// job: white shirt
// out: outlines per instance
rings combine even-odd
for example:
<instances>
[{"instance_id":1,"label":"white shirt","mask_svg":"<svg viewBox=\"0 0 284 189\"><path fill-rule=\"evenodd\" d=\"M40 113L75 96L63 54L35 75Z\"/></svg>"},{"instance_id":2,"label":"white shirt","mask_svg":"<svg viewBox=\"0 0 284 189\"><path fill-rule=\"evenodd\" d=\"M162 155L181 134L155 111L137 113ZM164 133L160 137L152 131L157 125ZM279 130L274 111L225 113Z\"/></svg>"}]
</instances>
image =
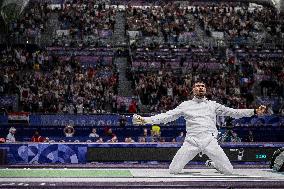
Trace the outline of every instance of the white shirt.
<instances>
[{"instance_id":1,"label":"white shirt","mask_svg":"<svg viewBox=\"0 0 284 189\"><path fill-rule=\"evenodd\" d=\"M202 133L211 133L217 136L218 132L216 126L216 116L229 116L233 118L249 117L254 115L254 109L235 109L226 107L214 101L209 100L205 99L207 98L199 99L195 97L193 99L188 101L182 102L179 106L172 110L154 116L148 117L143 117L147 123L154 124L167 123L173 121L182 116L183 116L186 121L186 129L187 133L186 136L196 136Z\"/></svg>"},{"instance_id":2,"label":"white shirt","mask_svg":"<svg viewBox=\"0 0 284 189\"><path fill-rule=\"evenodd\" d=\"M15 136L13 134L9 133L8 134L6 137L6 142L16 142Z\"/></svg>"},{"instance_id":3,"label":"white shirt","mask_svg":"<svg viewBox=\"0 0 284 189\"><path fill-rule=\"evenodd\" d=\"M93 133L93 132L89 134L89 137L99 138L99 135L97 133Z\"/></svg>"},{"instance_id":4,"label":"white shirt","mask_svg":"<svg viewBox=\"0 0 284 189\"><path fill-rule=\"evenodd\" d=\"M73 137L73 133L65 133L65 137Z\"/></svg>"}]
</instances>

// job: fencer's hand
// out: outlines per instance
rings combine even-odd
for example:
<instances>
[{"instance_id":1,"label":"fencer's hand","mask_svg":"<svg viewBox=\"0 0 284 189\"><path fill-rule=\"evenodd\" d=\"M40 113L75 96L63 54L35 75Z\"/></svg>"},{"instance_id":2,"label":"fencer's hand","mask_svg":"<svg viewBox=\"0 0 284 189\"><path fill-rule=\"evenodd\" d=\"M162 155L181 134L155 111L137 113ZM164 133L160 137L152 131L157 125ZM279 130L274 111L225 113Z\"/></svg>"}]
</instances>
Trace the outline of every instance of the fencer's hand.
<instances>
[{"instance_id":1,"label":"fencer's hand","mask_svg":"<svg viewBox=\"0 0 284 189\"><path fill-rule=\"evenodd\" d=\"M261 116L265 114L267 110L267 107L263 105L260 106L255 110L257 115Z\"/></svg>"},{"instance_id":2,"label":"fencer's hand","mask_svg":"<svg viewBox=\"0 0 284 189\"><path fill-rule=\"evenodd\" d=\"M145 119L141 116L136 114L133 115L132 123L135 125L142 125L146 124L146 123Z\"/></svg>"}]
</instances>

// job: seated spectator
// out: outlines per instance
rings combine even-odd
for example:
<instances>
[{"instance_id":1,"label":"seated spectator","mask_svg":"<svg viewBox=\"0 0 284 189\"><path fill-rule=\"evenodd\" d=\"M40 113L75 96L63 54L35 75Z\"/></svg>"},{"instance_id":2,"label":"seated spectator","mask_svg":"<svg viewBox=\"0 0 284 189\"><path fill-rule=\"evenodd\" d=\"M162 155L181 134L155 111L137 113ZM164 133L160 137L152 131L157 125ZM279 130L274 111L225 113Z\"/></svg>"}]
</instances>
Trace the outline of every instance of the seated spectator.
<instances>
[{"instance_id":1,"label":"seated spectator","mask_svg":"<svg viewBox=\"0 0 284 189\"><path fill-rule=\"evenodd\" d=\"M134 143L135 141L130 137L126 137L125 140L126 143Z\"/></svg>"},{"instance_id":2,"label":"seated spectator","mask_svg":"<svg viewBox=\"0 0 284 189\"><path fill-rule=\"evenodd\" d=\"M102 137L98 137L100 138L95 142L98 143L103 143L103 138Z\"/></svg>"},{"instance_id":3,"label":"seated spectator","mask_svg":"<svg viewBox=\"0 0 284 189\"><path fill-rule=\"evenodd\" d=\"M12 143L16 142L15 136L16 130L14 127L11 127L9 130L9 132L6 138L6 142L8 142Z\"/></svg>"},{"instance_id":4,"label":"seated spectator","mask_svg":"<svg viewBox=\"0 0 284 189\"><path fill-rule=\"evenodd\" d=\"M144 128L143 131L143 135L141 136L145 137L148 137L148 132L147 128Z\"/></svg>"},{"instance_id":5,"label":"seated spectator","mask_svg":"<svg viewBox=\"0 0 284 189\"><path fill-rule=\"evenodd\" d=\"M245 139L246 142L254 142L254 136L252 131L250 129L248 133L248 134Z\"/></svg>"},{"instance_id":6,"label":"seated spectator","mask_svg":"<svg viewBox=\"0 0 284 189\"><path fill-rule=\"evenodd\" d=\"M141 139L143 141L145 138L145 142L152 142L152 136L148 134L148 129L146 128L143 129L143 133L142 137L140 137L139 139L140 141L140 138L142 138L144 139Z\"/></svg>"},{"instance_id":7,"label":"seated spectator","mask_svg":"<svg viewBox=\"0 0 284 189\"><path fill-rule=\"evenodd\" d=\"M220 141L223 142L233 142L238 140L237 136L235 135L233 131L229 129L230 130L226 130L222 135L221 133L221 137ZM236 136L233 136L234 135Z\"/></svg>"},{"instance_id":8,"label":"seated spectator","mask_svg":"<svg viewBox=\"0 0 284 189\"><path fill-rule=\"evenodd\" d=\"M41 136L40 135L39 131L35 131L35 132L31 140L33 142L44 142L45 140L45 138Z\"/></svg>"},{"instance_id":9,"label":"seated spectator","mask_svg":"<svg viewBox=\"0 0 284 189\"><path fill-rule=\"evenodd\" d=\"M144 137L139 137L139 141L137 142L142 143L146 143L146 138Z\"/></svg>"},{"instance_id":10,"label":"seated spectator","mask_svg":"<svg viewBox=\"0 0 284 189\"><path fill-rule=\"evenodd\" d=\"M166 141L164 137L160 137L158 142L163 143L167 142Z\"/></svg>"},{"instance_id":11,"label":"seated spectator","mask_svg":"<svg viewBox=\"0 0 284 189\"><path fill-rule=\"evenodd\" d=\"M74 135L75 129L72 127L74 126L68 125L64 128L64 131L65 137L73 137Z\"/></svg>"},{"instance_id":12,"label":"seated spectator","mask_svg":"<svg viewBox=\"0 0 284 189\"><path fill-rule=\"evenodd\" d=\"M232 132L231 137L230 141L231 140L230 142L241 142L241 138L238 136L236 132L232 131L231 134Z\"/></svg>"},{"instance_id":13,"label":"seated spectator","mask_svg":"<svg viewBox=\"0 0 284 189\"><path fill-rule=\"evenodd\" d=\"M51 140L47 137L45 137L44 142L51 142L53 141L49 141Z\"/></svg>"},{"instance_id":14,"label":"seated spectator","mask_svg":"<svg viewBox=\"0 0 284 189\"><path fill-rule=\"evenodd\" d=\"M94 138L99 138L99 136L96 132L96 128L93 128L91 134L90 132L89 137Z\"/></svg>"},{"instance_id":15,"label":"seated spectator","mask_svg":"<svg viewBox=\"0 0 284 189\"><path fill-rule=\"evenodd\" d=\"M159 142L161 137L161 131L157 129L153 129L155 130L151 130L151 136L146 138L147 142Z\"/></svg>"},{"instance_id":16,"label":"seated spectator","mask_svg":"<svg viewBox=\"0 0 284 189\"><path fill-rule=\"evenodd\" d=\"M115 136L116 136L115 133L114 134L111 128L107 126L107 127L104 128L104 133L107 141L110 140Z\"/></svg>"},{"instance_id":17,"label":"seated spectator","mask_svg":"<svg viewBox=\"0 0 284 189\"><path fill-rule=\"evenodd\" d=\"M181 132L179 136L177 137L176 138L176 142L183 142L185 138L184 136L184 132Z\"/></svg>"},{"instance_id":18,"label":"seated spectator","mask_svg":"<svg viewBox=\"0 0 284 189\"><path fill-rule=\"evenodd\" d=\"M118 141L118 140L117 136L114 135L111 139L106 142L114 143L117 143Z\"/></svg>"}]
</instances>

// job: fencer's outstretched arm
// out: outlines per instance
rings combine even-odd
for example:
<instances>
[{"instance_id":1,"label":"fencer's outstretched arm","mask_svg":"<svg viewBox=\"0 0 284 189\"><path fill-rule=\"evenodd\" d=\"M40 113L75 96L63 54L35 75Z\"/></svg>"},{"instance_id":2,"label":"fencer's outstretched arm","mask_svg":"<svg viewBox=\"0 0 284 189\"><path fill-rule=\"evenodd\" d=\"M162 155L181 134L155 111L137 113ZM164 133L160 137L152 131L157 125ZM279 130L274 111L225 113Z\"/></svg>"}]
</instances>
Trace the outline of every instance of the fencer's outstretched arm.
<instances>
[{"instance_id":1,"label":"fencer's outstretched arm","mask_svg":"<svg viewBox=\"0 0 284 189\"><path fill-rule=\"evenodd\" d=\"M244 117L250 117L256 114L259 115L263 115L265 113L266 109L266 107L262 105L256 109L235 109L227 107L218 103L216 103L216 107L215 112L216 110L216 115L229 116L236 119Z\"/></svg>"},{"instance_id":2,"label":"fencer's outstretched arm","mask_svg":"<svg viewBox=\"0 0 284 189\"><path fill-rule=\"evenodd\" d=\"M142 117L138 115L134 115L133 118L133 123L142 124L154 124L167 123L175 120L181 116L183 115L184 103L182 103L174 109L172 110L170 110L164 113L158 114L154 116L148 117Z\"/></svg>"}]
</instances>

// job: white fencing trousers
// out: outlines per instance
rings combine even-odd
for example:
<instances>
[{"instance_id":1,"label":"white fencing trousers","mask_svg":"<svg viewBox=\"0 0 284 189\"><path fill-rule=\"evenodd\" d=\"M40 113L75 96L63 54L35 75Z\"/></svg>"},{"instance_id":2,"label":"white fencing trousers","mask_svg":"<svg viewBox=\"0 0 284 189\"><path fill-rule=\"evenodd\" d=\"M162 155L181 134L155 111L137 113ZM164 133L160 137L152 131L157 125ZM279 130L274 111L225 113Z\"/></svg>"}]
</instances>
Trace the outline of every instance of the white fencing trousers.
<instances>
[{"instance_id":1,"label":"white fencing trousers","mask_svg":"<svg viewBox=\"0 0 284 189\"><path fill-rule=\"evenodd\" d=\"M170 173L172 174L176 174L180 173L187 163L194 158L197 154L201 152L205 154L214 162L215 166L215 167L220 173L227 174L232 174L233 170L233 167L230 162L228 158L221 147L219 145L216 138L213 136L208 137L208 136L203 140L198 139L200 138L187 137L182 146L178 151L174 157L169 167Z\"/></svg>"}]
</instances>

